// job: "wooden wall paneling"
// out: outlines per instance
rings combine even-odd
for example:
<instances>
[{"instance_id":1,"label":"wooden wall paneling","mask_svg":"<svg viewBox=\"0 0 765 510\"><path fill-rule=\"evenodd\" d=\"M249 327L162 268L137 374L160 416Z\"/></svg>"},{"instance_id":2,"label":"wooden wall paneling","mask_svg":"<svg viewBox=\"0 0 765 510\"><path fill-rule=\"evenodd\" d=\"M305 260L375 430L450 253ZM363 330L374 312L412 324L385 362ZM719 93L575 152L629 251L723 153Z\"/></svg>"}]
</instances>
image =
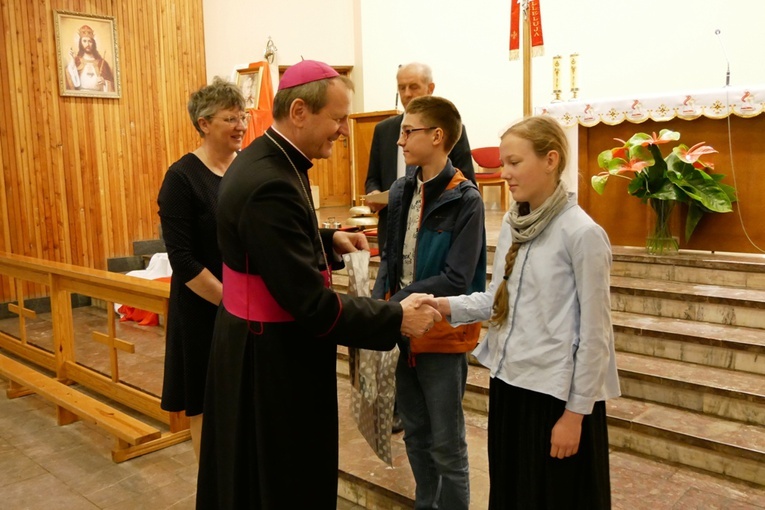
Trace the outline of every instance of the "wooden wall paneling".
<instances>
[{"instance_id":1,"label":"wooden wall paneling","mask_svg":"<svg viewBox=\"0 0 765 510\"><path fill-rule=\"evenodd\" d=\"M8 250L21 244L19 237L22 233L22 229L18 228L18 215L21 209L20 203L21 195L20 185L14 162L17 158L15 119L14 98L16 89L14 67L6 66L2 71L0 86L2 91L3 111L3 120L0 132L2 148L3 170L3 176L6 208L3 212L7 214L4 224L7 230L4 236ZM3 24L3 34L11 33L11 27L15 25L13 18L14 14L12 7L0 2L0 13ZM15 62L17 51L8 36L4 35L3 40L3 62ZM11 298L16 298L12 283L8 282L3 285L3 293Z\"/></svg>"},{"instance_id":2,"label":"wooden wall paneling","mask_svg":"<svg viewBox=\"0 0 765 510\"><path fill-rule=\"evenodd\" d=\"M107 105L114 99L95 99L91 104L92 113L89 127L92 138L91 151L92 157L92 173L99 198L99 204L98 214L94 219L100 228L95 231L100 232L99 247L102 254L96 255L95 260L104 262L100 267L105 267L105 260L109 253L114 253L114 237L115 233L111 191L112 184L107 161L104 155L106 151L111 149L106 143L104 130L106 129L105 119ZM108 15L112 14L110 10L106 10L103 5L95 7L99 12ZM99 51L105 51L104 47Z\"/></svg>"},{"instance_id":3,"label":"wooden wall paneling","mask_svg":"<svg viewBox=\"0 0 765 510\"><path fill-rule=\"evenodd\" d=\"M88 250L85 223L86 212L82 202L82 175L79 150L79 130L69 128L75 125L74 99L62 103L59 128L62 133L62 166L61 171L64 177L67 191L66 196L66 208L74 213L70 215L70 228L73 250L72 263L79 265L86 265Z\"/></svg>"},{"instance_id":4,"label":"wooden wall paneling","mask_svg":"<svg viewBox=\"0 0 765 510\"><path fill-rule=\"evenodd\" d=\"M40 186L39 145L35 139L39 132L34 117L34 84L37 77L28 71L35 69L33 62L35 37L30 23L31 15L28 1L21 10L16 11L22 16L17 21L19 27L22 32L22 38L28 42L23 51L19 51L19 66L21 70L21 82L20 108L24 113L27 137L20 139L22 170L27 187L25 191L27 195L26 200L32 214L26 218L31 246L30 255L43 259L46 253L43 248L43 238L42 234L44 210L41 203L43 191Z\"/></svg>"},{"instance_id":5,"label":"wooden wall paneling","mask_svg":"<svg viewBox=\"0 0 765 510\"><path fill-rule=\"evenodd\" d=\"M105 136L106 125L105 118L106 109L104 104L101 104L103 110L96 117L94 134L95 144L95 152L94 156L96 163L95 167L98 178L99 193L102 198L101 203L101 220L104 234L103 239L103 248L104 254L115 253L115 238L118 234L119 215L117 214L115 200L118 200L113 191L116 179L112 180L117 172L110 172L109 163L104 156L108 148ZM105 99L100 99L99 102L105 102Z\"/></svg>"},{"instance_id":6,"label":"wooden wall paneling","mask_svg":"<svg viewBox=\"0 0 765 510\"><path fill-rule=\"evenodd\" d=\"M166 88L170 79L164 58L167 47L163 40L162 25L166 20L162 19L160 13L154 11L157 5L146 5L148 10L145 15L151 17L151 21L141 26L142 40L147 45L141 53L146 53L143 63L159 75L156 85L160 86L160 93L166 98ZM136 183L142 211L146 210L149 203L155 201L158 188L152 189L153 183L148 179L144 178L144 172L151 172L149 168L135 168L137 178ZM159 163L163 160L155 151L156 141L152 138L145 141L144 148L144 159L150 166ZM158 104L154 115L163 118L162 110L165 106L166 100ZM152 125L150 120L145 125L147 138L151 133ZM156 108L148 96L145 108ZM135 211L140 216L146 221L145 213ZM145 84L150 91L155 83ZM178 65L176 63L166 62L170 66ZM160 51L151 51L152 47Z\"/></svg>"},{"instance_id":7,"label":"wooden wall paneling","mask_svg":"<svg viewBox=\"0 0 765 510\"><path fill-rule=\"evenodd\" d=\"M152 185L141 177L144 172L151 171L150 166L156 161L155 146L150 135L153 128L152 119L161 113L156 107L153 98L157 93L152 89L158 81L161 86L167 79L161 74L162 70L154 60L163 54L164 48L158 43L159 37L157 26L161 13L156 11L157 5L153 3L147 3L134 13L140 19L133 28L134 32L130 37L126 39L126 44L132 45L134 53L133 58L134 66L143 67L147 78L151 76L150 80L142 79L140 75L134 73L139 69L134 69L133 86L140 97L141 107L138 118L133 121L141 128L136 129L137 140L140 144L141 164L131 169L134 177L133 181L136 188L137 206L134 212L135 219L139 221L143 220L141 212L150 200L153 190L148 189ZM152 110L151 116L143 114L148 110Z\"/></svg>"},{"instance_id":8,"label":"wooden wall paneling","mask_svg":"<svg viewBox=\"0 0 765 510\"><path fill-rule=\"evenodd\" d=\"M21 159L20 136L15 136L14 141L13 153L17 164L12 170L16 178L20 211L27 211L26 221L22 223L20 215L16 217L18 222L18 248L22 254L30 255L28 248L30 244L26 238L28 220L32 213L29 203L26 203L28 192L27 185L21 167L18 163ZM12 130L16 133L26 133L26 127L21 106L23 99L19 97L22 93L21 76L21 64L20 49L16 46L12 46L12 58L8 61L14 63L10 84L11 93L10 98L12 108L14 112L11 122ZM21 29L17 25L18 19L22 14L21 9L11 11L9 31L21 37Z\"/></svg>"},{"instance_id":9,"label":"wooden wall paneling","mask_svg":"<svg viewBox=\"0 0 765 510\"><path fill-rule=\"evenodd\" d=\"M12 139L12 130L8 130L12 123L12 115L10 105L10 82L8 66L0 66L0 172L0 220L0 248L4 251L10 251L12 246L11 235L11 219L16 217L11 213L14 202L12 195L13 189L10 185L11 176L10 170ZM5 297L4 301L15 299L15 290L10 279L3 276L0 280L0 297ZM0 36L0 61L11 62L11 48L7 36ZM4 3L0 3L0 29L9 27L8 17L10 8ZM9 32L7 30L3 30L0 34Z\"/></svg>"},{"instance_id":10,"label":"wooden wall paneling","mask_svg":"<svg viewBox=\"0 0 765 510\"><path fill-rule=\"evenodd\" d=\"M43 0L36 2L6 0L0 1L0 168L0 250L91 267L105 268L107 258L132 254L132 241L157 236L156 196L168 165L199 142L184 110L189 93L205 83L202 0L145 2L138 0ZM122 97L118 99L60 96L53 10L57 9L116 17ZM5 283L0 286L0 303L9 300L14 291ZM30 288L30 298L38 291Z\"/></svg>"},{"instance_id":11,"label":"wooden wall paneling","mask_svg":"<svg viewBox=\"0 0 765 510\"><path fill-rule=\"evenodd\" d=\"M52 250L51 259L67 261L69 248L67 240L68 232L65 219L67 212L62 203L62 196L65 191L61 189L59 176L62 170L58 164L60 149L57 142L59 137L55 136L52 127L58 125L57 103L54 99L58 91L54 79L56 78L55 45L54 37L49 36L54 32L53 20L50 9L41 2L37 7L38 32L40 68L38 72L41 76L40 84L41 92L38 96L40 103L40 127L43 131L44 137L42 144L46 165L47 186L49 191L47 202L50 208L50 219L47 223L49 230L48 241Z\"/></svg>"},{"instance_id":12,"label":"wooden wall paneling","mask_svg":"<svg viewBox=\"0 0 765 510\"><path fill-rule=\"evenodd\" d=\"M58 150L57 145L54 141L52 126L57 125L57 116L54 111L56 103L53 99L58 92L57 87L50 87L56 70L53 32L54 28L51 11L45 3L35 3L37 24L39 65L37 74L42 78L37 81L41 91L36 95L40 102L39 109L41 116L38 126L42 130L44 139L41 143L45 159L46 171L46 185L49 195L46 201L50 211L47 222L48 234L47 241L51 250L51 258L61 260L66 257L66 231L61 227L65 224L61 219L66 212L61 203L61 193L58 176L61 170L55 163L58 156Z\"/></svg>"},{"instance_id":13,"label":"wooden wall paneling","mask_svg":"<svg viewBox=\"0 0 765 510\"><path fill-rule=\"evenodd\" d=\"M144 151L144 143L138 137L138 128L145 121L141 117L142 113L143 89L140 82L134 83L128 80L128 75L126 70L123 79L123 96L127 113L127 130L125 134L126 148L128 155L128 167L131 173L131 180L136 191L135 196L136 207L144 200L144 196L140 179L141 165L145 160ZM123 3L123 12L122 17L126 21L119 37L124 51L121 55L124 62L131 62L135 65L147 65L142 56L145 42L139 32L141 25L138 21L137 12L128 5Z\"/></svg>"},{"instance_id":14,"label":"wooden wall paneling","mask_svg":"<svg viewBox=\"0 0 765 510\"><path fill-rule=\"evenodd\" d=\"M40 215L37 225L41 240L40 245L42 257L47 259L56 258L56 245L53 224L57 216L52 206L52 193L50 177L51 173L50 159L49 128L47 127L43 91L42 66L44 65L42 39L39 35L44 26L39 14L40 6L37 2L29 3L30 11L27 26L30 31L30 38L34 51L29 53L37 56L36 61L31 62L30 94L28 107L30 111L32 124L36 143L30 145L30 150L34 164L34 174L36 181L37 192L36 196Z\"/></svg>"},{"instance_id":15,"label":"wooden wall paneling","mask_svg":"<svg viewBox=\"0 0 765 510\"><path fill-rule=\"evenodd\" d=\"M109 117L108 130L109 135L108 139L114 144L114 152L113 163L107 162L107 166L116 167L117 173L116 185L117 197L116 203L119 204L119 228L120 226L118 249L123 250L131 244L131 236L135 223L131 221L130 211L136 206L137 201L133 197L133 189L128 179L129 170L124 163L123 140L120 127L123 121L118 103L111 103L108 108Z\"/></svg>"},{"instance_id":16,"label":"wooden wall paneling","mask_svg":"<svg viewBox=\"0 0 765 510\"><path fill-rule=\"evenodd\" d=\"M186 132L185 128L189 123L188 116L183 120L178 114L186 111L186 102L182 98L183 88L176 83L165 80L163 84L166 88L164 93L169 99L162 104L164 122L177 126L175 132L165 131L164 147L165 151L162 158L158 163L159 167L154 175L163 177L168 167L181 156L178 141L183 138L178 135ZM158 64L159 68L164 72L180 69L192 68L186 66L182 58L185 52L178 46L178 41L183 39L182 29L191 30L193 24L185 25L192 22L184 18L184 13L178 10L178 4L173 3L169 6L173 11L173 16L164 17L165 22L159 27L162 41L165 51L161 52L162 59ZM156 180L152 182L153 193L151 207L147 212L147 218L150 225L157 225L159 221L156 199L161 185L161 180ZM187 151L196 148L197 142L187 139ZM192 85L196 89L205 84L203 77L200 83Z\"/></svg>"},{"instance_id":17,"label":"wooden wall paneling","mask_svg":"<svg viewBox=\"0 0 765 510\"><path fill-rule=\"evenodd\" d=\"M93 100L77 97L73 105L77 108L75 112L76 126L81 126L78 151L81 157L79 169L73 169L80 172L82 176L82 188L80 196L81 206L85 211L83 230L82 234L87 241L85 253L87 258L83 261L83 265L92 266L99 258L103 252L100 242L103 237L101 233L100 211L102 202L97 179L93 151L94 142L92 129L87 129L92 123L93 113Z\"/></svg>"},{"instance_id":18,"label":"wooden wall paneling","mask_svg":"<svg viewBox=\"0 0 765 510\"><path fill-rule=\"evenodd\" d=\"M9 126L11 126L12 118L9 102L9 85L8 66L0 66L0 169L1 173L0 180L0 250L11 251L11 232L10 221L12 216L11 211L13 200L9 200L9 195L13 190L6 184L10 179L10 168L11 154ZM0 61L10 62L10 53L11 49L6 37L0 37ZM8 7L0 2L0 27L8 27ZM8 295L8 285L5 279L1 290L2 295Z\"/></svg>"},{"instance_id":19,"label":"wooden wall paneling","mask_svg":"<svg viewBox=\"0 0 765 510\"><path fill-rule=\"evenodd\" d=\"M21 164L17 167L17 173L21 186L20 203L25 212L24 216L18 219L23 223L22 238L24 253L31 256L41 256L41 246L39 231L39 211L35 197L34 179L36 172L35 163L31 149L32 145L33 128L31 120L30 95L30 84L28 80L31 56L26 45L17 49L13 63L18 64L14 73L15 93L12 97L16 104L16 116L18 132L26 135L16 137L16 157ZM24 3L20 9L16 9L12 24L20 39L31 43L28 28L28 4ZM25 282L24 289L25 295L33 293L35 289L32 283Z\"/></svg>"},{"instance_id":20,"label":"wooden wall paneling","mask_svg":"<svg viewBox=\"0 0 765 510\"><path fill-rule=\"evenodd\" d=\"M152 173L158 172L165 173L167 157L166 153L160 153L157 148L166 145L172 136L170 129L158 131L156 129L160 124L169 125L165 112L170 107L168 97L169 91L176 87L176 82L172 78L177 70L179 64L174 54L168 54L171 50L169 38L167 34L166 25L173 24L174 13L170 3L164 6L168 15L161 17L158 12L153 15L153 22L145 27L147 30L151 28L150 36L154 46L162 49L152 55L149 64L158 73L160 78L156 83L160 88L159 92L167 99L151 106L156 112L158 123L153 124L153 130L146 133L153 135L151 142L147 147L153 147L147 157L154 167ZM159 186L155 181L141 177L140 181L143 197L142 202L144 211L151 209L153 214ZM155 215L143 212L144 221L150 222L150 218ZM143 173L149 169L141 169ZM161 135L161 139L156 138Z\"/></svg>"},{"instance_id":21,"label":"wooden wall paneling","mask_svg":"<svg viewBox=\"0 0 765 510\"><path fill-rule=\"evenodd\" d=\"M145 23L138 23L134 28L135 32L126 40L126 44L134 45L134 62L148 71L147 76L155 76L160 72L159 79L145 82L138 76L133 76L135 90L139 93L142 106L140 113L141 117L134 120L140 127L135 134L139 135L142 165L132 169L136 190L137 206L133 212L134 218L140 222L142 218L141 212L145 207L151 196L150 183L141 178L143 173L150 170L146 167L151 165L155 159L155 146L149 132L153 128L152 119L160 113L152 99L157 94L153 89L157 80L161 87L166 78L161 75L162 70L158 68L155 59L164 52L164 48L158 43L159 36L157 26L160 14L155 11L156 5L147 3L136 14L144 19ZM152 115L147 116L142 113L152 109Z\"/></svg>"},{"instance_id":22,"label":"wooden wall paneling","mask_svg":"<svg viewBox=\"0 0 765 510\"><path fill-rule=\"evenodd\" d=\"M137 66L143 70L146 63L142 45L147 44L139 30L143 24L139 21L138 10L133 9L127 4L121 4L122 10L119 17L122 21L119 26L120 54L122 77L122 95L121 104L124 117L120 136L124 143L125 157L121 160L126 167L125 171L128 176L129 186L132 190L128 195L126 215L130 224L136 220L135 211L140 207L143 197L138 176L141 165L145 158L144 153L145 149L143 141L137 138L139 127L146 119L141 119L143 112L144 88L140 81L133 82L134 75L129 72L128 66ZM152 74L147 72L147 78Z\"/></svg>"}]
</instances>

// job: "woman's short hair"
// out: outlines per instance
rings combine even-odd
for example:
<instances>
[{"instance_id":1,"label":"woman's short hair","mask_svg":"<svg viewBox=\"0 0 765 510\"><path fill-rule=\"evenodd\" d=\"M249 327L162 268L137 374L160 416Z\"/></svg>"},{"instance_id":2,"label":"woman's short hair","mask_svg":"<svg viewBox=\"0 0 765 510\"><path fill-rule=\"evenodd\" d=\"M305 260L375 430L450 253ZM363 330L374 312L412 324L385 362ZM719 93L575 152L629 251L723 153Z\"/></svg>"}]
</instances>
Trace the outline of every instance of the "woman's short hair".
<instances>
[{"instance_id":1,"label":"woman's short hair","mask_svg":"<svg viewBox=\"0 0 765 510\"><path fill-rule=\"evenodd\" d=\"M213 80L212 84L205 86L194 92L190 95L187 107L192 123L201 136L205 136L199 125L198 120L200 118L210 119L216 113L221 110L236 108L243 110L245 109L245 100L238 86L235 84L216 76Z\"/></svg>"}]
</instances>

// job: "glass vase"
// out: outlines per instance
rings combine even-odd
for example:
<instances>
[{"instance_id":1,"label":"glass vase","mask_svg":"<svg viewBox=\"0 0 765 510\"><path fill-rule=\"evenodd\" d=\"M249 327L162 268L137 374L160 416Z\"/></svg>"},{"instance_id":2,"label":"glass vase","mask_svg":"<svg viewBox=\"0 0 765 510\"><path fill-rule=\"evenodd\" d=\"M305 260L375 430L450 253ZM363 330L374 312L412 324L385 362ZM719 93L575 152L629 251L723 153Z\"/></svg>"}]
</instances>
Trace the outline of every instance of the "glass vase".
<instances>
[{"instance_id":1,"label":"glass vase","mask_svg":"<svg viewBox=\"0 0 765 510\"><path fill-rule=\"evenodd\" d=\"M670 200L649 199L650 206L655 213L656 219L653 234L647 237L646 242L646 247L648 254L665 255L678 253L679 249L679 238L672 235L670 221L671 214L677 201Z\"/></svg>"}]
</instances>

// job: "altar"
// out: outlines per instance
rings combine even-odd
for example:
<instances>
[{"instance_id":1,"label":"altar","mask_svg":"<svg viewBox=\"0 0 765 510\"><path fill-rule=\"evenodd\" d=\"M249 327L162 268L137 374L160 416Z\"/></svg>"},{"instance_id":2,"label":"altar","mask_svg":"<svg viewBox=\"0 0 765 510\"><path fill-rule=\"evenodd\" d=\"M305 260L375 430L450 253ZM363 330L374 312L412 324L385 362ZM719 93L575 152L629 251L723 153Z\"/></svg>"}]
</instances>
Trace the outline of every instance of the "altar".
<instances>
[{"instance_id":1,"label":"altar","mask_svg":"<svg viewBox=\"0 0 765 510\"><path fill-rule=\"evenodd\" d=\"M709 213L704 216L688 243L682 235L686 209L684 203L675 208L672 219L672 230L680 239L680 249L729 252L762 253L765 245L765 128L765 85L749 87L727 87L713 90L683 91L667 94L604 99L595 101L581 100L553 103L536 108L534 113L551 115L560 121L565 128L572 149L564 177L569 187L577 192L579 204L606 230L613 245L642 246L654 223L654 214L650 207L627 193L628 179L611 178L603 195L597 195L590 183L591 177L601 172L596 160L601 151L621 145L614 138L628 140L635 132L658 133L662 128L680 132L680 142L690 147L702 141L719 152L704 159L714 163L714 172L725 176L722 182L735 187L738 198L731 213Z\"/></svg>"}]
</instances>

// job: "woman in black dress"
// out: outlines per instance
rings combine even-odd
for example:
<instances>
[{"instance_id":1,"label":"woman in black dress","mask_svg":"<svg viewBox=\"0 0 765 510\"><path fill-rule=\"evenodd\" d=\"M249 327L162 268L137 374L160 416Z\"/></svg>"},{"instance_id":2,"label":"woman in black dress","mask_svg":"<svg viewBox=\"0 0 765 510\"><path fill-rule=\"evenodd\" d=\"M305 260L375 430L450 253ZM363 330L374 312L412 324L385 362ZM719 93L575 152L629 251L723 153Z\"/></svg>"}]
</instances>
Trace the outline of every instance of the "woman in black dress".
<instances>
[{"instance_id":1,"label":"woman in black dress","mask_svg":"<svg viewBox=\"0 0 765 510\"><path fill-rule=\"evenodd\" d=\"M192 123L201 136L201 145L171 165L166 174L158 197L159 213L164 238L173 271L167 325L164 379L161 406L164 410L175 412L184 411L189 418L192 442L198 458L201 435L203 402L208 361L215 317L222 295L222 264L217 242L216 216L218 188L222 177L240 149L248 121L243 97L237 86L216 77L211 85L203 87L189 96L188 109Z\"/></svg>"}]
</instances>

